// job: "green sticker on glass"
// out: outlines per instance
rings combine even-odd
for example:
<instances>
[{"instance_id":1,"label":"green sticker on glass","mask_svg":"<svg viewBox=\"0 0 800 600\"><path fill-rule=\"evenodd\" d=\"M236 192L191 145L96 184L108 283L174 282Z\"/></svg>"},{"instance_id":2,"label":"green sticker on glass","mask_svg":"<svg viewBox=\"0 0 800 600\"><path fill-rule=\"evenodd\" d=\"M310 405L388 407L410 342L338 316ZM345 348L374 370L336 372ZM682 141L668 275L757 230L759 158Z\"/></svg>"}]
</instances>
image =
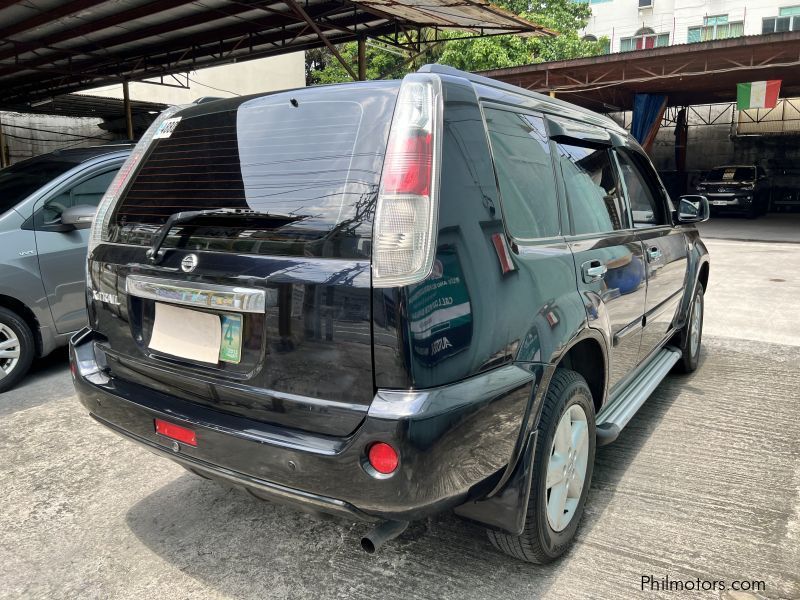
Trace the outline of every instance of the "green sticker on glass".
<instances>
[{"instance_id":1,"label":"green sticker on glass","mask_svg":"<svg viewBox=\"0 0 800 600\"><path fill-rule=\"evenodd\" d=\"M241 361L242 335L242 315L226 314L221 315L221 342L219 356L220 361L237 364Z\"/></svg>"}]
</instances>

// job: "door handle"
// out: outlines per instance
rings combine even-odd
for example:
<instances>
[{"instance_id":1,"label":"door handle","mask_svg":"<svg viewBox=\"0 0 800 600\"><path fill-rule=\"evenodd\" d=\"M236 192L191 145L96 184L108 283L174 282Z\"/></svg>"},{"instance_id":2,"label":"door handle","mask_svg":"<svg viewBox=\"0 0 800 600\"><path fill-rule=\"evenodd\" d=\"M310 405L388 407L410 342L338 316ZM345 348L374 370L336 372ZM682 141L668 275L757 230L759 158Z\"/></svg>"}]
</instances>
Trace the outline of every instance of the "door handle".
<instances>
[{"instance_id":1,"label":"door handle","mask_svg":"<svg viewBox=\"0 0 800 600\"><path fill-rule=\"evenodd\" d=\"M582 264L582 269L583 279L585 283L592 283L601 280L607 272L607 266L598 260L591 260Z\"/></svg>"},{"instance_id":2,"label":"door handle","mask_svg":"<svg viewBox=\"0 0 800 600\"><path fill-rule=\"evenodd\" d=\"M647 253L649 261L653 261L657 260L662 257L662 253L659 247L655 246L647 248Z\"/></svg>"}]
</instances>

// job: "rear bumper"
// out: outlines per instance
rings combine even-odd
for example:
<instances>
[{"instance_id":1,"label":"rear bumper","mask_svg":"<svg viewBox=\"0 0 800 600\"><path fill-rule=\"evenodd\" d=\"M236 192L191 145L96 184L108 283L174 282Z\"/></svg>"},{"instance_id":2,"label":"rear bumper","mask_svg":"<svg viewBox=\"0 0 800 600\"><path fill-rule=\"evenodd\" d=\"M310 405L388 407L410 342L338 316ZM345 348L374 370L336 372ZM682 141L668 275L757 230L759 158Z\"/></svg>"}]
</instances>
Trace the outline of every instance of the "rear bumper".
<instances>
[{"instance_id":1,"label":"rear bumper","mask_svg":"<svg viewBox=\"0 0 800 600\"><path fill-rule=\"evenodd\" d=\"M532 393L544 370L537 365L506 366L450 386L422 391L379 391L359 429L347 437L318 435L227 414L107 375L91 329L78 332L69 345L76 389L80 400L97 422L157 453L206 476L223 479L250 490L255 495L309 510L336 514L363 521L386 519L407 520L422 518L482 496L495 484L524 442L521 432ZM378 440L389 443L399 451L400 464L391 476L377 476L366 466L366 447ZM196 431L197 447L178 443L155 433L156 417Z\"/></svg>"}]
</instances>

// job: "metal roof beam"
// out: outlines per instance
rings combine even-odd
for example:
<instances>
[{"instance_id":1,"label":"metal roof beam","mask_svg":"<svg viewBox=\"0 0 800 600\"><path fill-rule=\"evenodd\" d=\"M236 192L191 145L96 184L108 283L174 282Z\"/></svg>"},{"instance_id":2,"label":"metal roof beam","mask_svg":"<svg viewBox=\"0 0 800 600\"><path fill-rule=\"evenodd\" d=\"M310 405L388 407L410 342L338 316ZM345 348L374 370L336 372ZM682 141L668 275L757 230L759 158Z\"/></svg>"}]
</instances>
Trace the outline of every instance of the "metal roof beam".
<instances>
[{"instance_id":1,"label":"metal roof beam","mask_svg":"<svg viewBox=\"0 0 800 600\"><path fill-rule=\"evenodd\" d=\"M74 0L50 9L41 11L40 14L33 16L11 25L0 29L0 39L6 39L19 33L42 25L47 24L64 17L90 8L96 8L105 2L105 0Z\"/></svg>"},{"instance_id":2,"label":"metal roof beam","mask_svg":"<svg viewBox=\"0 0 800 600\"><path fill-rule=\"evenodd\" d=\"M14 87L5 97L6 102L19 98L25 98L36 88L48 83L48 78L58 87L58 93L63 93L77 89L71 84L78 80L83 81L100 77L113 77L118 81L122 75L134 80L200 68L199 59L224 55L240 44L240 36L228 41L203 39L183 38L170 47L160 44L148 49L152 55L138 53L125 56L109 57L115 59L99 66L94 60L71 64L71 71L74 75L63 75L57 71L52 78L42 77L47 67L38 68L43 73L16 79ZM285 39L286 33L282 30L261 34L252 34L249 46L256 48L260 46L274 45ZM338 22L352 27L380 19L368 13L357 13L354 17L351 10L347 19L340 19ZM335 43L356 39L358 34L370 35L375 27L348 34L336 34ZM0 69L0 86L2 86L2 76L12 74L25 67L25 63L20 63L18 69ZM188 52L182 53L180 62L176 64L170 54L186 48L191 48ZM301 42L303 48L318 46L319 42ZM164 65L164 68L154 69L147 66L153 64ZM377 26L382 34L385 30L382 24ZM55 92L47 91L44 96L51 95Z\"/></svg>"},{"instance_id":3,"label":"metal roof beam","mask_svg":"<svg viewBox=\"0 0 800 600\"><path fill-rule=\"evenodd\" d=\"M43 66L65 58L67 54L86 53L100 47L107 51L113 47L214 21L221 20L256 10L257 6L238 4L221 11L216 9L191 14L179 19L147 27L97 41L93 43L64 49L58 53L15 63L14 68L23 70L29 66ZM212 37L217 40L242 34L242 27L250 31L263 31L265 26L264 21L247 19L236 24L209 30L203 33L195 34L190 38L181 38L177 41L180 46L187 47L199 36ZM271 29L299 22L299 18L289 13L285 13L285 18L277 21L274 16L270 21ZM332 6L341 7L340 2L322 4L315 12L328 12ZM0 60L11 58L21 52L0 50ZM9 72L0 65L0 75ZM40 43L35 46L41 47Z\"/></svg>"},{"instance_id":4,"label":"metal roof beam","mask_svg":"<svg viewBox=\"0 0 800 600\"><path fill-rule=\"evenodd\" d=\"M87 22L72 28L53 33L29 42L17 42L12 40L14 47L8 50L0 50L0 60L29 52L39 48L52 46L61 42L77 38L119 25L145 16L154 14L192 3L193 0L157 0L140 6L109 15L91 22Z\"/></svg>"}]
</instances>

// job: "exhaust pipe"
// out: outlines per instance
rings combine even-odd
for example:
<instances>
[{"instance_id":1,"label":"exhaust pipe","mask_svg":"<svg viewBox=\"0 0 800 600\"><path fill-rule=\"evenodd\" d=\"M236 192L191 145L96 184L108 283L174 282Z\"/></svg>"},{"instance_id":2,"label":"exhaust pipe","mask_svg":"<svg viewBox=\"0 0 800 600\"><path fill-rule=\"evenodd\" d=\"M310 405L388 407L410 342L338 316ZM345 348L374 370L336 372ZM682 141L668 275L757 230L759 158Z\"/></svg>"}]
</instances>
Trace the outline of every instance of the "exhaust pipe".
<instances>
[{"instance_id":1,"label":"exhaust pipe","mask_svg":"<svg viewBox=\"0 0 800 600\"><path fill-rule=\"evenodd\" d=\"M375 527L361 539L361 546L363 550L370 554L375 553L384 543L397 537L405 531L409 524L409 521L385 521Z\"/></svg>"}]
</instances>

